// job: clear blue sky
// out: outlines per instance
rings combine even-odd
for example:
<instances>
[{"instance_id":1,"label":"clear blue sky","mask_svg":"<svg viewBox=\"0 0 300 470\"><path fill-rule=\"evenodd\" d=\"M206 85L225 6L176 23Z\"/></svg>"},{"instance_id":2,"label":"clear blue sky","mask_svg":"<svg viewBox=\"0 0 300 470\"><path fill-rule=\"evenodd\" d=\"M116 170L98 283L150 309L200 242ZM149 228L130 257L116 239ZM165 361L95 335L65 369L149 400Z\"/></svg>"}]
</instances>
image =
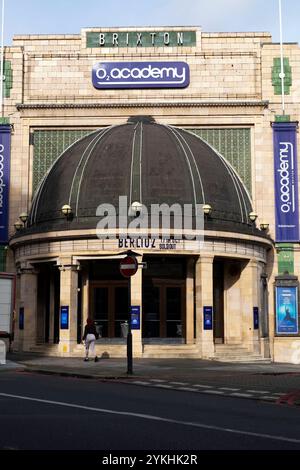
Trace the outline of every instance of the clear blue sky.
<instances>
[{"instance_id":1,"label":"clear blue sky","mask_svg":"<svg viewBox=\"0 0 300 470\"><path fill-rule=\"evenodd\" d=\"M5 0L6 7L5 20L5 45L11 45L13 34L32 34L79 33L82 27L119 26L135 26L198 25L206 32L215 31L267 31L272 33L274 42L279 42L278 0ZM282 0L284 41L289 42L300 42L300 0Z\"/></svg>"}]
</instances>

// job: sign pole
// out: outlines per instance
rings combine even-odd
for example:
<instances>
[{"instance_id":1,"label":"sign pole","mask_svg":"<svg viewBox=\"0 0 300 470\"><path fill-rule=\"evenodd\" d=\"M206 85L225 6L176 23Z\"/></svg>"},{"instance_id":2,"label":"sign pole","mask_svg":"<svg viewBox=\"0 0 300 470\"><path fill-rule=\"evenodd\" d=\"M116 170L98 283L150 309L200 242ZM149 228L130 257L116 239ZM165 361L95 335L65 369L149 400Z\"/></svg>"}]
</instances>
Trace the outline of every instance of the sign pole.
<instances>
[{"instance_id":1,"label":"sign pole","mask_svg":"<svg viewBox=\"0 0 300 470\"><path fill-rule=\"evenodd\" d=\"M134 254L134 253L129 250L126 253L127 256L121 260L120 265L120 271L122 275L128 279L128 321L127 344L127 374L132 376L133 372L133 362L132 339L131 316L131 277L137 272L138 268L138 263Z\"/></svg>"},{"instance_id":2,"label":"sign pole","mask_svg":"<svg viewBox=\"0 0 300 470\"><path fill-rule=\"evenodd\" d=\"M285 115L285 88L284 90L285 82L284 64L283 51L283 42L282 21L282 11L281 0L279 0L279 15L280 35L280 57L281 69L280 73L282 97L282 114Z\"/></svg>"},{"instance_id":3,"label":"sign pole","mask_svg":"<svg viewBox=\"0 0 300 470\"><path fill-rule=\"evenodd\" d=\"M1 117L5 116L4 115L4 111L3 107L4 95L3 91L4 89L4 12L5 0L2 0L2 13L1 34L1 69L0 76L1 74L0 89L0 97Z\"/></svg>"},{"instance_id":4,"label":"sign pole","mask_svg":"<svg viewBox=\"0 0 300 470\"><path fill-rule=\"evenodd\" d=\"M127 374L132 376L133 372L133 359L132 344L132 340L131 319L131 277L129 277L128 280L128 305L129 315L128 324L127 345Z\"/></svg>"}]
</instances>

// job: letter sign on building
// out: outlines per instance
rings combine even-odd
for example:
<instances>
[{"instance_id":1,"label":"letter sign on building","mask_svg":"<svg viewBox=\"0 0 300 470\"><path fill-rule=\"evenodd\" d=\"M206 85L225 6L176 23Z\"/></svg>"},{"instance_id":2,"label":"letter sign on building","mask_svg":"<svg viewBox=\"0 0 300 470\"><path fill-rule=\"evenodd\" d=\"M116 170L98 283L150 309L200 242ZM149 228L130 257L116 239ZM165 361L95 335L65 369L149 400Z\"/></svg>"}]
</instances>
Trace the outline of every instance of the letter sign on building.
<instances>
[{"instance_id":1,"label":"letter sign on building","mask_svg":"<svg viewBox=\"0 0 300 470\"><path fill-rule=\"evenodd\" d=\"M297 151L296 140L296 133L297 123L287 122L285 123L273 123L274 147L274 164L275 186L275 207L276 239L277 242L295 242L299 241L299 218L298 195Z\"/></svg>"},{"instance_id":2,"label":"letter sign on building","mask_svg":"<svg viewBox=\"0 0 300 470\"><path fill-rule=\"evenodd\" d=\"M94 65L92 72L92 81L95 88L100 89L112 89L131 88L135 89L144 88L184 88L188 86L190 82L190 76L188 63L182 62L101 62Z\"/></svg>"}]
</instances>

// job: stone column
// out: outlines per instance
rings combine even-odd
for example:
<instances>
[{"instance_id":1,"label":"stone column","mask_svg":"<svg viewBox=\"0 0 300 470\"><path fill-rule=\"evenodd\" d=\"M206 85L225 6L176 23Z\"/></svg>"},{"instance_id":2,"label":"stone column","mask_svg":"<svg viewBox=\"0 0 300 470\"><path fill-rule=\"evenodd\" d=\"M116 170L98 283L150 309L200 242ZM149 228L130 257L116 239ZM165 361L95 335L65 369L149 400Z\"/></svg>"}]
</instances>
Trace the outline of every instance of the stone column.
<instances>
[{"instance_id":1,"label":"stone column","mask_svg":"<svg viewBox=\"0 0 300 470\"><path fill-rule=\"evenodd\" d=\"M19 318L20 308L24 308L24 330L19 331L19 340L20 350L28 351L36 345L37 333L37 295L38 271L34 269L34 267L28 263L23 263L19 269L20 277L20 297L16 319L16 329L19 330Z\"/></svg>"},{"instance_id":2,"label":"stone column","mask_svg":"<svg viewBox=\"0 0 300 470\"><path fill-rule=\"evenodd\" d=\"M81 333L83 336L84 329L87 319L89 315L91 306L89 304L89 275L87 270L83 270L82 273L82 325L82 329Z\"/></svg>"},{"instance_id":3,"label":"stone column","mask_svg":"<svg viewBox=\"0 0 300 470\"><path fill-rule=\"evenodd\" d=\"M133 355L133 357L142 357L142 269L143 268L139 267L135 275L131 277L131 306L140 306L140 330L132 330ZM138 258L138 262L141 263L141 258Z\"/></svg>"},{"instance_id":4,"label":"stone column","mask_svg":"<svg viewBox=\"0 0 300 470\"><path fill-rule=\"evenodd\" d=\"M55 298L54 279L53 272L52 272L49 279L50 283L50 295L49 304L50 302L49 309L49 343L53 345L54 339L54 322Z\"/></svg>"},{"instance_id":5,"label":"stone column","mask_svg":"<svg viewBox=\"0 0 300 470\"><path fill-rule=\"evenodd\" d=\"M203 358L209 358L214 357L215 350L214 345L213 330L204 330L203 311L203 307L206 306L213 307L213 262L214 256L204 256L199 258L196 263L195 285L196 295L196 340Z\"/></svg>"},{"instance_id":6,"label":"stone column","mask_svg":"<svg viewBox=\"0 0 300 470\"><path fill-rule=\"evenodd\" d=\"M260 346L259 329L255 330L254 328L253 307L257 307L260 308L261 304L259 294L260 274L261 270L258 262L254 260L250 260L246 267L243 270L241 274L241 294L242 300L241 307L242 321L243 345L247 347L252 352L259 354L260 352Z\"/></svg>"},{"instance_id":7,"label":"stone column","mask_svg":"<svg viewBox=\"0 0 300 470\"><path fill-rule=\"evenodd\" d=\"M225 262L224 269L224 343L230 345L240 345L243 341L243 314L242 316L244 302L247 300L243 296L242 287L243 265L243 261L230 259Z\"/></svg>"},{"instance_id":8,"label":"stone column","mask_svg":"<svg viewBox=\"0 0 300 470\"><path fill-rule=\"evenodd\" d=\"M195 267L194 258L188 258L187 261L186 284L186 319L185 336L186 344L194 344L194 285Z\"/></svg>"},{"instance_id":9,"label":"stone column","mask_svg":"<svg viewBox=\"0 0 300 470\"><path fill-rule=\"evenodd\" d=\"M69 308L69 329L60 329L60 333L59 352L64 356L70 356L70 355L77 344L77 329L78 285L78 275L79 265L73 265L71 258L67 259L60 259L60 264L59 268L60 272L60 308L64 306Z\"/></svg>"}]
</instances>

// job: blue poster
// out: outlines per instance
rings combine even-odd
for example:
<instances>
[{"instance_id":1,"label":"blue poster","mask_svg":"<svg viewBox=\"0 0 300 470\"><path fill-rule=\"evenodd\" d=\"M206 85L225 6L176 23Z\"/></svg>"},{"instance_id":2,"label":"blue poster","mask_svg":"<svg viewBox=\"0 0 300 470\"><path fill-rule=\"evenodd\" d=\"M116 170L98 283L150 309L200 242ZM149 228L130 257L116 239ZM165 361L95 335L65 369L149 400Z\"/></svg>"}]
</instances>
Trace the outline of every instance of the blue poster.
<instances>
[{"instance_id":1,"label":"blue poster","mask_svg":"<svg viewBox=\"0 0 300 470\"><path fill-rule=\"evenodd\" d=\"M276 287L276 334L299 334L298 325L298 287Z\"/></svg>"},{"instance_id":2,"label":"blue poster","mask_svg":"<svg viewBox=\"0 0 300 470\"><path fill-rule=\"evenodd\" d=\"M92 82L94 87L98 89L112 89L131 88L135 89L148 88L184 88L188 86L190 82L190 74L189 65L184 62L99 62L94 65L92 72Z\"/></svg>"},{"instance_id":3,"label":"blue poster","mask_svg":"<svg viewBox=\"0 0 300 470\"><path fill-rule=\"evenodd\" d=\"M20 330L24 330L24 307L20 307L19 312L19 328Z\"/></svg>"},{"instance_id":4,"label":"blue poster","mask_svg":"<svg viewBox=\"0 0 300 470\"><path fill-rule=\"evenodd\" d=\"M253 307L253 316L254 330L258 330L259 328L259 308L257 307Z\"/></svg>"},{"instance_id":5,"label":"blue poster","mask_svg":"<svg viewBox=\"0 0 300 470\"><path fill-rule=\"evenodd\" d=\"M204 306L203 309L203 317L204 315L203 322L203 329L206 330L212 330L213 328L213 307L209 306Z\"/></svg>"},{"instance_id":6,"label":"blue poster","mask_svg":"<svg viewBox=\"0 0 300 470\"><path fill-rule=\"evenodd\" d=\"M69 327L69 306L62 306L61 309L61 326L60 324L61 329L68 329Z\"/></svg>"},{"instance_id":7,"label":"blue poster","mask_svg":"<svg viewBox=\"0 0 300 470\"><path fill-rule=\"evenodd\" d=\"M9 201L10 168L10 151L11 129L10 125L0 125L0 244L8 244L8 223Z\"/></svg>"},{"instance_id":8,"label":"blue poster","mask_svg":"<svg viewBox=\"0 0 300 470\"><path fill-rule=\"evenodd\" d=\"M131 306L131 329L135 330L139 330L140 328L140 306Z\"/></svg>"},{"instance_id":9,"label":"blue poster","mask_svg":"<svg viewBox=\"0 0 300 470\"><path fill-rule=\"evenodd\" d=\"M274 157L275 198L275 210L276 242L299 242L299 217L298 194L297 152L296 136L297 124L292 122L284 123L273 123Z\"/></svg>"}]
</instances>

